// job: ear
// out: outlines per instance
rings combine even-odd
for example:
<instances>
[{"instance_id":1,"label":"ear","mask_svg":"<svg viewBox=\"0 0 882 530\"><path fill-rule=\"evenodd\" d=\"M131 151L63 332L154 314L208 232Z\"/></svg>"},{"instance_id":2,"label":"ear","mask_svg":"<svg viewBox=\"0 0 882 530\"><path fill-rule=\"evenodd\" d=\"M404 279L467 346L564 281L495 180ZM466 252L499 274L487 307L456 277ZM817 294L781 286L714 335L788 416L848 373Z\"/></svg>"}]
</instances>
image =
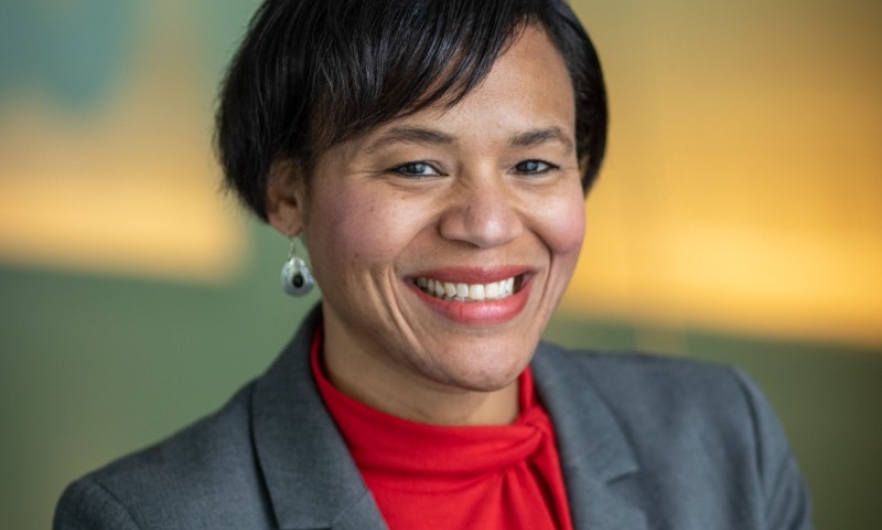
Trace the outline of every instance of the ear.
<instances>
[{"instance_id":1,"label":"ear","mask_svg":"<svg viewBox=\"0 0 882 530\"><path fill-rule=\"evenodd\" d=\"M295 237L302 231L304 222L305 188L305 177L300 169L300 164L293 160L288 158L275 160L270 169L267 184L267 195L266 210L269 223L279 232L287 237Z\"/></svg>"}]
</instances>

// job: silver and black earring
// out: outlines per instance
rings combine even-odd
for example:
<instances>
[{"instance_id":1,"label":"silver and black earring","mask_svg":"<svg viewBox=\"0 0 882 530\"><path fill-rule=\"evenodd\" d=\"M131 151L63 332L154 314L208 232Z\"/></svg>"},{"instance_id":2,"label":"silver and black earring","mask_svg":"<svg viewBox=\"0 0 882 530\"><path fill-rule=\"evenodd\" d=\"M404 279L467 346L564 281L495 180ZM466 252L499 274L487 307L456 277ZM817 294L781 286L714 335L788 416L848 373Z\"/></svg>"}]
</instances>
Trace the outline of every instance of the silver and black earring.
<instances>
[{"instance_id":1,"label":"silver and black earring","mask_svg":"<svg viewBox=\"0 0 882 530\"><path fill-rule=\"evenodd\" d=\"M283 266L281 276L282 287L287 294L298 297L303 296L310 292L314 286L315 282L309 267L304 260L300 258L296 255L295 240L291 237L291 247L289 257Z\"/></svg>"}]
</instances>

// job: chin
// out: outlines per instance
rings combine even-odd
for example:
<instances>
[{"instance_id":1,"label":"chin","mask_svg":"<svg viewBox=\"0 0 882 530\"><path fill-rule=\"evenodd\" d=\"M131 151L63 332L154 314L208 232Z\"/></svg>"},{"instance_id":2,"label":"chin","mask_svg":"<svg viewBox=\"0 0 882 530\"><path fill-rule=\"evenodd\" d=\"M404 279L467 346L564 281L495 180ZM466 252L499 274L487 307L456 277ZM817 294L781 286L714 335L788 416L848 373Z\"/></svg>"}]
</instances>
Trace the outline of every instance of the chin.
<instances>
[{"instance_id":1,"label":"chin","mask_svg":"<svg viewBox=\"0 0 882 530\"><path fill-rule=\"evenodd\" d=\"M515 381L527 366L532 358L532 349L529 354L520 355L515 357L496 355L490 352L475 356L474 352L457 367L448 367L444 379L446 384L470 391L485 392L494 392L505 388Z\"/></svg>"}]
</instances>

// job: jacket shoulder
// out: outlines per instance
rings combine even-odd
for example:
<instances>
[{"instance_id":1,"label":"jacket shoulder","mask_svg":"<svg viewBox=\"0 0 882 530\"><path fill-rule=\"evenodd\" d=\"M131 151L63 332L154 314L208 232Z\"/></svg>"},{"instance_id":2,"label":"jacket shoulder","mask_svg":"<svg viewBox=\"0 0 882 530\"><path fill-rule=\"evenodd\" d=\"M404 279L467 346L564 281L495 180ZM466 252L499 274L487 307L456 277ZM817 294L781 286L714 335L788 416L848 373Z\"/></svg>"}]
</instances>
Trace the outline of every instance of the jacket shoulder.
<instances>
[{"instance_id":1,"label":"jacket shoulder","mask_svg":"<svg viewBox=\"0 0 882 530\"><path fill-rule=\"evenodd\" d=\"M652 411L652 416L673 419L667 415L701 414L703 410L714 411L714 418L722 409L731 410L733 417L740 418L751 415L757 400L762 401L761 405L767 405L760 391L747 375L738 368L680 357L632 352L603 352L584 350L570 350L544 342L540 350L553 370L566 370L578 375L572 377L592 386L602 397L608 406L621 413L629 415Z\"/></svg>"},{"instance_id":2,"label":"jacket shoulder","mask_svg":"<svg viewBox=\"0 0 882 530\"><path fill-rule=\"evenodd\" d=\"M555 395L594 396L590 399L576 397L568 400L567 419L571 420L597 406L607 409L641 467L643 477L652 484L660 503L670 495L669 506L678 506L688 494L683 485L706 484L700 491L704 498L718 497L718 503L706 502L703 506L728 507L734 510L730 519L744 521L743 528L811 528L809 501L803 480L791 451L783 428L770 404L757 385L741 369L686 358L635 353L606 353L565 349L543 343L537 355Z\"/></svg>"},{"instance_id":3,"label":"jacket shoulder","mask_svg":"<svg viewBox=\"0 0 882 530\"><path fill-rule=\"evenodd\" d=\"M249 385L236 394L222 409L153 446L123 458L72 483L64 492L56 510L54 530L129 528L267 528L269 509L266 500L262 498L258 467L251 440L250 399L254 385ZM264 521L264 526L256 525L256 521Z\"/></svg>"}]
</instances>

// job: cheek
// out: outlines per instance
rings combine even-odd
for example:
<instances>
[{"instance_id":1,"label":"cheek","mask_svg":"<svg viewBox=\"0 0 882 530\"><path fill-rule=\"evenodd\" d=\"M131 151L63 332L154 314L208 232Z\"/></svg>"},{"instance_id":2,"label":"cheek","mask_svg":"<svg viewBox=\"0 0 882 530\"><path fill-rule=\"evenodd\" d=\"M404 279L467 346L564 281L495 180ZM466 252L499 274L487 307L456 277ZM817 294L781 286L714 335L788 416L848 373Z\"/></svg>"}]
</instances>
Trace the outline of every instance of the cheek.
<instances>
[{"instance_id":1,"label":"cheek","mask_svg":"<svg viewBox=\"0 0 882 530\"><path fill-rule=\"evenodd\" d=\"M360 262L364 253L373 247L372 235L377 231L371 224L376 220L360 211L366 207L364 201L357 201L351 193L339 193L335 194L316 194L312 199L305 229L311 257L318 276L331 271L339 278L342 271L349 264ZM357 218L360 222L352 222Z\"/></svg>"},{"instance_id":2,"label":"cheek","mask_svg":"<svg viewBox=\"0 0 882 530\"><path fill-rule=\"evenodd\" d=\"M408 207L407 201L399 200L393 196L372 194L369 190L345 188L314 196L306 230L312 258L318 275L322 275L321 269L334 272L338 279L361 275L371 270L394 266L395 258L404 251L418 229L421 218L420 212Z\"/></svg>"},{"instance_id":3,"label":"cheek","mask_svg":"<svg viewBox=\"0 0 882 530\"><path fill-rule=\"evenodd\" d=\"M542 212L543 232L542 236L555 258L571 259L574 265L580 253L585 233L585 209L583 197L580 190L578 193L568 194L557 201L548 204L546 210Z\"/></svg>"}]
</instances>

